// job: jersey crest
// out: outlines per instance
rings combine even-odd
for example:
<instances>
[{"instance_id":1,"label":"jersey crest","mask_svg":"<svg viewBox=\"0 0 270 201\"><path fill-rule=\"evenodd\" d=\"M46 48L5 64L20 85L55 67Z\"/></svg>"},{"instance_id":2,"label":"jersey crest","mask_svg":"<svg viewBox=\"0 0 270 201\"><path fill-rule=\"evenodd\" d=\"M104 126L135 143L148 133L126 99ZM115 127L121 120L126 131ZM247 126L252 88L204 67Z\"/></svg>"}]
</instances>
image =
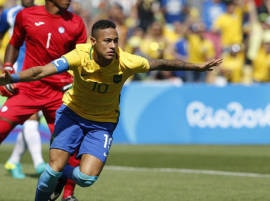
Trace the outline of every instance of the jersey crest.
<instances>
[{"instance_id":1,"label":"jersey crest","mask_svg":"<svg viewBox=\"0 0 270 201\"><path fill-rule=\"evenodd\" d=\"M116 83L120 83L122 80L122 75L114 75L113 78L113 82Z\"/></svg>"}]
</instances>

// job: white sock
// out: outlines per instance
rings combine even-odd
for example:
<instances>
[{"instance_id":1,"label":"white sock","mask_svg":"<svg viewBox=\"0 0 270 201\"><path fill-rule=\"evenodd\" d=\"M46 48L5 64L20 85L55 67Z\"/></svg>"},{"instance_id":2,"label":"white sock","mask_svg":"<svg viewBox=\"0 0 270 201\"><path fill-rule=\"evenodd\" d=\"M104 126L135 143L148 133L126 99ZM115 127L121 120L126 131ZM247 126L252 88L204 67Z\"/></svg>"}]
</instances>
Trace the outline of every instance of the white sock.
<instances>
[{"instance_id":1,"label":"white sock","mask_svg":"<svg viewBox=\"0 0 270 201\"><path fill-rule=\"evenodd\" d=\"M8 158L8 162L15 164L20 162L22 156L25 152L27 148L24 140L22 132L19 132L17 136L16 142L11 155L9 159Z\"/></svg>"},{"instance_id":2,"label":"white sock","mask_svg":"<svg viewBox=\"0 0 270 201\"><path fill-rule=\"evenodd\" d=\"M33 161L33 162L35 169L39 164L44 162L44 160L42 156L42 146L40 134L38 130L38 128L39 122L35 120L27 120L23 125L23 132L24 138Z\"/></svg>"}]
</instances>

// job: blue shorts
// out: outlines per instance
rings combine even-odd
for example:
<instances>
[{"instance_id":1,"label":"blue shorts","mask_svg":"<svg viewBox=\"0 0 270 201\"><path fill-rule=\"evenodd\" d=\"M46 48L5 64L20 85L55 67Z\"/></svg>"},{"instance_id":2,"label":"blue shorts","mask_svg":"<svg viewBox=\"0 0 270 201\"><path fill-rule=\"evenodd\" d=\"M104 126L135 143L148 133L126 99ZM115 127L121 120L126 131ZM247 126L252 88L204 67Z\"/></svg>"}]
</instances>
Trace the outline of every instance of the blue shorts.
<instances>
[{"instance_id":1,"label":"blue shorts","mask_svg":"<svg viewBox=\"0 0 270 201\"><path fill-rule=\"evenodd\" d=\"M83 154L89 154L94 156L101 160L101 161L106 162L113 139L113 132L116 126L116 123L102 122L97 122L88 120L79 116L66 106L63 105L57 110L56 115L55 128L50 147L51 148L64 150L72 154L76 151L78 151L77 157L79 157Z\"/></svg>"}]
</instances>

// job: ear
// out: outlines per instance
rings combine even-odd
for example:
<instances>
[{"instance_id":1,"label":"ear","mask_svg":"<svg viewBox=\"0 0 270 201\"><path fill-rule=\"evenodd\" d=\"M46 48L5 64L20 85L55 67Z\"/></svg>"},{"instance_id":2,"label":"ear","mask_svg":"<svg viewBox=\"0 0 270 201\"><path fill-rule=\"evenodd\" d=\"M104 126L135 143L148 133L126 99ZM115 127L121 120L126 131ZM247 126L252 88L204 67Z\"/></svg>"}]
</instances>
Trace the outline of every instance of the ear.
<instances>
[{"instance_id":1,"label":"ear","mask_svg":"<svg viewBox=\"0 0 270 201\"><path fill-rule=\"evenodd\" d=\"M93 47L96 43L96 39L95 38L91 36L90 39L92 45Z\"/></svg>"}]
</instances>

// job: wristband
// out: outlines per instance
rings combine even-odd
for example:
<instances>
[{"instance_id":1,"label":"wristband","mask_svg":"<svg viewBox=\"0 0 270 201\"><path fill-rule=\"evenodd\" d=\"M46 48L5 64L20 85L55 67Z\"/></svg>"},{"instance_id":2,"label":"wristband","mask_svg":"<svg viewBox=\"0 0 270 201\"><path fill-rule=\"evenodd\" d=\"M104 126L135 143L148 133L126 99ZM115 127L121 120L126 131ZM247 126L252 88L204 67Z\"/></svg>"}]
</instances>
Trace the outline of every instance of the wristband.
<instances>
[{"instance_id":1,"label":"wristband","mask_svg":"<svg viewBox=\"0 0 270 201\"><path fill-rule=\"evenodd\" d=\"M3 64L3 68L4 70L9 72L10 73L14 73L14 71L13 64L10 62L6 62Z\"/></svg>"},{"instance_id":2,"label":"wristband","mask_svg":"<svg viewBox=\"0 0 270 201\"><path fill-rule=\"evenodd\" d=\"M5 62L3 65L3 67L8 67L6 66L11 67L14 65L10 62Z\"/></svg>"},{"instance_id":3,"label":"wristband","mask_svg":"<svg viewBox=\"0 0 270 201\"><path fill-rule=\"evenodd\" d=\"M19 74L15 73L10 75L12 83L15 83L20 81Z\"/></svg>"}]
</instances>

